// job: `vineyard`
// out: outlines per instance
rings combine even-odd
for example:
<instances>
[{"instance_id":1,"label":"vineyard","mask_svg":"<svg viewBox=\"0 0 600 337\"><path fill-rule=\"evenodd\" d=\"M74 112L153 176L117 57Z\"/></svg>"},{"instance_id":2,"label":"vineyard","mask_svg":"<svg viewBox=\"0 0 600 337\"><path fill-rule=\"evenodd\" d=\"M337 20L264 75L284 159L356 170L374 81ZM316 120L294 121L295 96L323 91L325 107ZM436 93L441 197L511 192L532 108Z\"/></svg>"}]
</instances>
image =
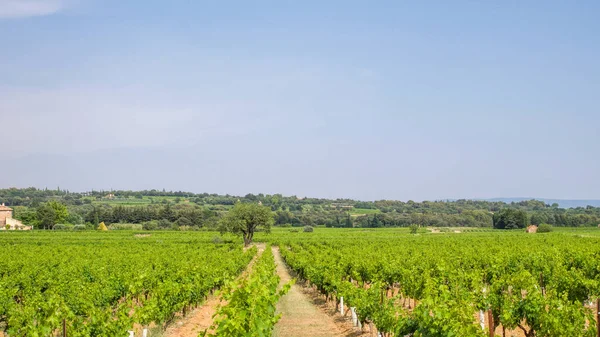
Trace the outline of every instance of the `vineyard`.
<instances>
[{"instance_id":1,"label":"vineyard","mask_svg":"<svg viewBox=\"0 0 600 337\"><path fill-rule=\"evenodd\" d=\"M279 289L280 278L275 274L276 265L270 245L260 256L249 274L238 281L231 284L225 289L223 298L227 304L219 308L213 327L216 333L207 336L270 336L280 316L276 314L276 305L280 297L289 290L290 285L286 284L283 288Z\"/></svg>"},{"instance_id":2,"label":"vineyard","mask_svg":"<svg viewBox=\"0 0 600 337\"><path fill-rule=\"evenodd\" d=\"M342 297L348 306L352 307L362 325L376 329L385 336L513 336L597 336L595 311L600 292L600 242L598 238L567 235L526 236L520 233L492 233L384 238L351 238L297 241L281 239L282 252L288 265L330 300L339 301Z\"/></svg>"},{"instance_id":3,"label":"vineyard","mask_svg":"<svg viewBox=\"0 0 600 337\"><path fill-rule=\"evenodd\" d=\"M162 235L103 235L99 233L71 234L37 233L30 235L16 235L1 236L2 258L0 262L0 328L9 336L53 336L62 335L63 320L69 336L122 336L136 325L147 326L151 324L165 326L174 320L176 316L201 304L209 293L240 273L255 254L256 248L244 253L240 244L212 244L208 236L184 236L166 233Z\"/></svg>"},{"instance_id":4,"label":"vineyard","mask_svg":"<svg viewBox=\"0 0 600 337\"><path fill-rule=\"evenodd\" d=\"M293 232L288 229L277 229L271 234L259 233L255 240L267 243L267 248L261 252L255 247L245 250L240 239L219 237L216 232L85 232L61 233L57 232L1 233L2 258L0 262L0 336L62 336L64 327L69 336L126 336L128 331L148 327L166 328L198 307L217 289L222 299L207 335L222 336L270 336L281 314L276 312L276 304L290 287L281 285L270 245L277 246L283 258L303 286L313 289L348 319L354 316L363 332L388 336L549 336L597 336L597 307L600 294L600 236L594 231L563 231L547 234L526 234L522 232L491 231L466 233L422 233L412 236L406 229L382 230L354 230L317 228L313 233Z\"/></svg>"}]
</instances>

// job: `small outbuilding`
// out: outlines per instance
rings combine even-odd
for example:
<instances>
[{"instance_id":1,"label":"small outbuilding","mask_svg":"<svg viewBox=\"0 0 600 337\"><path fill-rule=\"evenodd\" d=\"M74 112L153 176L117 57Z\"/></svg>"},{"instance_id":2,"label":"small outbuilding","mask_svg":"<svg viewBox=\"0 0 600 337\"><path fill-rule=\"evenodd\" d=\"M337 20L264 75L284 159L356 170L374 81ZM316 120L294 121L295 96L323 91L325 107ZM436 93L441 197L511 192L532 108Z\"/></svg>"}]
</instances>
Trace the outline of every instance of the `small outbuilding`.
<instances>
[{"instance_id":1,"label":"small outbuilding","mask_svg":"<svg viewBox=\"0 0 600 337\"><path fill-rule=\"evenodd\" d=\"M531 225L527 227L526 232L529 233L537 233L538 227L535 225Z\"/></svg>"}]
</instances>

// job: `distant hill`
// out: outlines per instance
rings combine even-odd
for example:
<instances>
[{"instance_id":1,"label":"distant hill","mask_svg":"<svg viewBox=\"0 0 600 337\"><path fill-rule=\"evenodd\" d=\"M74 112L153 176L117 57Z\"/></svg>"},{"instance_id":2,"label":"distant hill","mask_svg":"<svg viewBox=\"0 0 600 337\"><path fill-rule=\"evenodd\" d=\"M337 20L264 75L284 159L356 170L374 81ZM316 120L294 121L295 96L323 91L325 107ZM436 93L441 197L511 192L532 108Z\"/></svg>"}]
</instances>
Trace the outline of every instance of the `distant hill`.
<instances>
[{"instance_id":1,"label":"distant hill","mask_svg":"<svg viewBox=\"0 0 600 337\"><path fill-rule=\"evenodd\" d=\"M600 207L600 200L583 200L561 199L556 199L534 198L495 198L491 199L484 199L487 201L498 201L507 203L524 201L531 200L539 200L551 205L556 202L561 208L570 208L585 207L589 205L596 207Z\"/></svg>"}]
</instances>

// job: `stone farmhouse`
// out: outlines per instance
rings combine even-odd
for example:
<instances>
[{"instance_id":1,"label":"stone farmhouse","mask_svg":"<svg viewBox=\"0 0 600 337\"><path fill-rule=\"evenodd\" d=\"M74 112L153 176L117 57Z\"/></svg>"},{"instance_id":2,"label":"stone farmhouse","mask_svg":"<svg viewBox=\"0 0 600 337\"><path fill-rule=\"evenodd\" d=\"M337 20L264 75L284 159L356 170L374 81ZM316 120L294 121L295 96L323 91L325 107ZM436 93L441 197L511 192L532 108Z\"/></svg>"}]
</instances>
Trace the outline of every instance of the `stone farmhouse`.
<instances>
[{"instance_id":1,"label":"stone farmhouse","mask_svg":"<svg viewBox=\"0 0 600 337\"><path fill-rule=\"evenodd\" d=\"M2 203L0 207L0 230L31 230L33 226L27 226L23 224L18 220L12 218L12 214L13 210Z\"/></svg>"}]
</instances>

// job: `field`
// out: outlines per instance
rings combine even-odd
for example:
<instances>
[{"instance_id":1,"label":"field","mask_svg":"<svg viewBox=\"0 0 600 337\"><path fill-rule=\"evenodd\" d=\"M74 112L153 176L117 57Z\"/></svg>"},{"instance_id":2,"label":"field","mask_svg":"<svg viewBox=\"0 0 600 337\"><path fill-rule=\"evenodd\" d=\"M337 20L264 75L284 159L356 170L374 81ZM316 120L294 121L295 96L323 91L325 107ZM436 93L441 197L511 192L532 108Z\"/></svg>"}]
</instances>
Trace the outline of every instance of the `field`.
<instances>
[{"instance_id":1,"label":"field","mask_svg":"<svg viewBox=\"0 0 600 337\"><path fill-rule=\"evenodd\" d=\"M349 214L358 216L359 215L369 215L376 214L380 213L380 210L376 209L368 209L354 208L349 211Z\"/></svg>"},{"instance_id":2,"label":"field","mask_svg":"<svg viewBox=\"0 0 600 337\"><path fill-rule=\"evenodd\" d=\"M117 197L110 199L104 198L98 199L89 197L84 199L90 200L92 204L99 205L105 205L137 206L142 206L149 205L154 203L158 204L165 203L186 203L190 200L182 197L158 196L154 197L146 196L141 197L143 198L131 197Z\"/></svg>"},{"instance_id":3,"label":"field","mask_svg":"<svg viewBox=\"0 0 600 337\"><path fill-rule=\"evenodd\" d=\"M228 243L215 245L207 235L182 236L177 233L146 234L98 233L94 232L59 234L39 231L31 233L4 232L0 239L3 257L0 261L0 325L9 336L47 336L57 332L64 319L70 336L119 336L137 324L152 324L166 325L174 319L177 313L202 303L209 293L240 273L252 258L253 251L243 252L241 245Z\"/></svg>"},{"instance_id":4,"label":"field","mask_svg":"<svg viewBox=\"0 0 600 337\"><path fill-rule=\"evenodd\" d=\"M123 336L129 330L151 327L168 337L185 335L168 333L174 322L206 305L214 290L222 288L221 295L229 304L217 307L210 332L220 336L240 335L238 330L253 331L258 335L268 334L278 324L274 312L283 285L278 285L283 268L275 268L277 260L286 261L304 290L312 291L333 309L343 296L346 310L353 309L365 332L376 330L387 336L487 336L491 315L496 336L597 336L594 307L600 295L600 228L565 229L543 234L527 234L522 231L480 231L456 233L453 229L435 234L427 231L412 236L407 229L339 229L317 228L311 233L276 227L271 233L257 233L255 240L263 247L244 250L240 239L232 236L221 237L217 232L139 232L125 231L103 232L3 232L0 236L3 257L0 261L0 330L7 336L61 336L63 321L69 336ZM296 290L287 300L306 296ZM280 325L288 323L285 310ZM287 331L283 325L275 330Z\"/></svg>"}]
</instances>

